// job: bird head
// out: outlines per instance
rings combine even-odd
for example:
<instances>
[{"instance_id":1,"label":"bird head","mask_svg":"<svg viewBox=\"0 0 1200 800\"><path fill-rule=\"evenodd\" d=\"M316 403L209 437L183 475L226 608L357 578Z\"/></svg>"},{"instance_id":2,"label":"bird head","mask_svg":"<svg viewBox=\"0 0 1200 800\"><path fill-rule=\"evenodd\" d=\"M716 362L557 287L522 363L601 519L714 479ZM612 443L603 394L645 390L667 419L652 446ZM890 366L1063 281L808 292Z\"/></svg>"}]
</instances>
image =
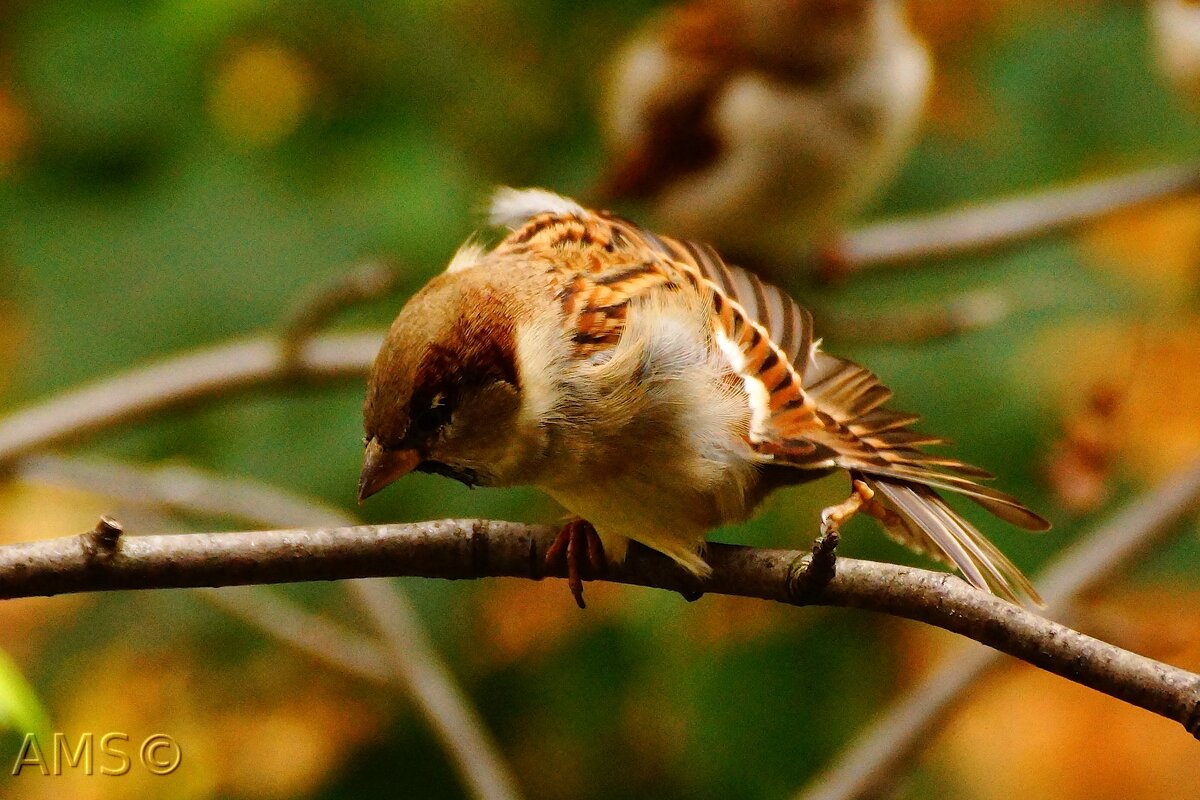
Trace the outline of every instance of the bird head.
<instances>
[{"instance_id":1,"label":"bird head","mask_svg":"<svg viewBox=\"0 0 1200 800\"><path fill-rule=\"evenodd\" d=\"M468 485L496 483L495 468L510 448L520 408L520 384L516 362L514 303L509 293L487 281L483 269L440 274L406 304L394 322L371 369L364 408L365 454L358 494L360 502L414 469L448 475Z\"/></svg>"}]
</instances>

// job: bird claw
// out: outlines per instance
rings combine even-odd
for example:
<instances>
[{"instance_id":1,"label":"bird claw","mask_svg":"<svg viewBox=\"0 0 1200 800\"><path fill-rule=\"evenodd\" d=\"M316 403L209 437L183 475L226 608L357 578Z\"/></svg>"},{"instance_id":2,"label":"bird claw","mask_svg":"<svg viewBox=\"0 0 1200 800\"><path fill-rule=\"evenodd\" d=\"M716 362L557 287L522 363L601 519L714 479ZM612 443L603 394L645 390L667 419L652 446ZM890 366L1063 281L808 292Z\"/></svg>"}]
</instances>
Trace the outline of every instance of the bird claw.
<instances>
[{"instance_id":1,"label":"bird claw","mask_svg":"<svg viewBox=\"0 0 1200 800\"><path fill-rule=\"evenodd\" d=\"M825 537L838 532L843 524L866 506L869 510L873 504L874 492L864 481L855 478L852 482L852 493L847 499L833 506L828 507L821 512L821 535Z\"/></svg>"},{"instance_id":2,"label":"bird claw","mask_svg":"<svg viewBox=\"0 0 1200 800\"><path fill-rule=\"evenodd\" d=\"M583 597L583 572L580 564L581 560L586 562L589 579L604 573L608 566L601 541L594 527L585 520L575 519L565 524L555 540L547 550L544 561L547 570L555 570L564 560L569 588L578 606L582 609L587 608Z\"/></svg>"}]
</instances>

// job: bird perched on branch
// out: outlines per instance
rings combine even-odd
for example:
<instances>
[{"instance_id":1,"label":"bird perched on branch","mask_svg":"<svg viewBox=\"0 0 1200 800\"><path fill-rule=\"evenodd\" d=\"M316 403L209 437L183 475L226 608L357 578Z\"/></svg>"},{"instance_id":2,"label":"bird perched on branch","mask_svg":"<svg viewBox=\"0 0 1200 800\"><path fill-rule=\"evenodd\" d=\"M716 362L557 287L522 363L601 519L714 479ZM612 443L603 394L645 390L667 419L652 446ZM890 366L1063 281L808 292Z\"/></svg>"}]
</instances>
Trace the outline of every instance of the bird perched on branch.
<instances>
[{"instance_id":1,"label":"bird perched on branch","mask_svg":"<svg viewBox=\"0 0 1200 800\"><path fill-rule=\"evenodd\" d=\"M1152 37L1159 69L1176 90L1200 109L1200 0L1151 0L1149 11Z\"/></svg>"},{"instance_id":2,"label":"bird perched on branch","mask_svg":"<svg viewBox=\"0 0 1200 800\"><path fill-rule=\"evenodd\" d=\"M728 254L765 266L792 266L820 245L891 180L916 135L932 74L927 49L908 27L902 0L693 0L656 18L619 53L609 80L601 117L612 160L597 192L603 203L625 198L649 200L659 225L679 234L712 242Z\"/></svg>"},{"instance_id":3,"label":"bird perched on branch","mask_svg":"<svg viewBox=\"0 0 1200 800\"><path fill-rule=\"evenodd\" d=\"M366 453L359 489L360 501L413 469L451 476L469 485L533 484L580 517L566 525L547 559L565 557L572 590L582 607L582 574L623 558L630 539L660 551L698 578L711 572L702 555L707 530L746 519L769 491L844 469L853 481L849 499L822 512L822 530L831 531L860 509L878 518L890 534L914 548L951 563L974 585L1015 600L1018 591L1036 599L1036 593L1019 569L937 493L939 489L967 496L1004 521L1035 531L1049 524L1012 497L976 482L991 477L982 470L920 448L944 441L909 428L918 417L886 408L891 393L867 368L825 353L813 336L811 316L780 290L725 262L708 246L657 235L617 216L588 210L548 191L504 189L493 200L491 221L512 231L491 251L469 239L446 268L407 303L394 322L371 370L364 409Z\"/></svg>"}]
</instances>

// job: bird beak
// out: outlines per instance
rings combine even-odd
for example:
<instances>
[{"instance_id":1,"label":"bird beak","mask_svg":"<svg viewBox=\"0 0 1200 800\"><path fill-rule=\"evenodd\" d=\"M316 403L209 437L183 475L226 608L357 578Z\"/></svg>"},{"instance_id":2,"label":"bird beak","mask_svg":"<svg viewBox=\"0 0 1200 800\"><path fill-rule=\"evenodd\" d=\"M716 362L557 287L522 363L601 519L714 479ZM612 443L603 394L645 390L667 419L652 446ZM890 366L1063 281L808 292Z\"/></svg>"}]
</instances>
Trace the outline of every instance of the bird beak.
<instances>
[{"instance_id":1,"label":"bird beak","mask_svg":"<svg viewBox=\"0 0 1200 800\"><path fill-rule=\"evenodd\" d=\"M405 475L417 466L421 459L419 453L413 449L387 450L373 437L366 445L363 468L361 473L358 492L359 503Z\"/></svg>"}]
</instances>

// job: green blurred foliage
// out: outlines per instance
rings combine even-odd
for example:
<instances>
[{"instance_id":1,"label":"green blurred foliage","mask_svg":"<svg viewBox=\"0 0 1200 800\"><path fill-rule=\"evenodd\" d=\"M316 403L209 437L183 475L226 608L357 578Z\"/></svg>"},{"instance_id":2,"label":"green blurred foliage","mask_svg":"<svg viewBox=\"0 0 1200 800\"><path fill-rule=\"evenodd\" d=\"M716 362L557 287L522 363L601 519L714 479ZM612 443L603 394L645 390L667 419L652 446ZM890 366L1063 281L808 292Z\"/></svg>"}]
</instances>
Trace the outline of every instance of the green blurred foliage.
<instances>
[{"instance_id":1,"label":"green blurred foliage","mask_svg":"<svg viewBox=\"0 0 1200 800\"><path fill-rule=\"evenodd\" d=\"M31 119L29 140L18 160L0 173L0 274L24 342L7 360L10 407L174 351L275 326L301 289L365 256L388 255L406 266L398 295L355 312L348 325L383 325L407 295L437 271L474 226L488 188L499 182L581 192L602 163L593 111L603 59L657 4L635 0L597 4L466 2L344 2L62 0L0 9L0 80ZM718 646L693 636L701 605L631 589L620 596L619 611L576 624L539 655L493 664L480 652L477 618L492 596L487 585L407 584L436 638L528 784L583 797L782 797L809 777L897 690L892 621L848 612L798 611L758 635ZM1087 174L1154 164L1195 153L1200 131L1150 73L1140 8L1116 0L1027 9L1013 27L983 38L960 58L987 106L989 124L968 135L932 127L873 216L936 208ZM1051 503L1035 476L1035 455L1056 432L1038 368L1015 360L1022 343L1053 319L1142 313L1127 284L1086 271L1073 247L1050 243L932 270L886 273L841 289L798 284L799 298L825 310L881 310L983 286L1001 286L1042 306L990 330L918 347L828 344L870 365L935 429L959 442L959 454L1004 476L1003 486L1044 509ZM273 482L351 508L359 460L361 385L240 396L105 436L88 450L138 461L173 459ZM182 594L97 599L24 665L49 704L76 679L83 654L118 644L133 654L191 648L221 674L237 674L266 644ZM462 788L431 738L413 716L398 712L381 736L343 754L311 791L311 797L460 796ZM364 508L371 521L469 515L549 522L561 512L532 491L470 491L443 479L415 475ZM260 63L294 84L299 109L293 125L269 144L238 139L222 121L218 102L269 106L277 83L253 61L238 84L228 66L259 42L280 48L289 57ZM833 479L772 498L762 518L716 538L765 545L806 546L817 511L845 490ZM1017 563L1034 567L1082 529L1062 517L1050 537L996 536ZM856 521L844 546L849 555L923 563ZM1195 541L1178 547L1159 569L1198 574ZM330 601L337 587L290 588L290 593L315 607ZM670 710L641 736L640 707ZM343 680L320 669L305 676L315 682ZM937 780L918 783L936 797Z\"/></svg>"},{"instance_id":2,"label":"green blurred foliage","mask_svg":"<svg viewBox=\"0 0 1200 800\"><path fill-rule=\"evenodd\" d=\"M33 733L43 740L48 740L51 729L49 719L38 697L15 663L7 653L0 651L0 744L6 752L17 752L25 732Z\"/></svg>"}]
</instances>

